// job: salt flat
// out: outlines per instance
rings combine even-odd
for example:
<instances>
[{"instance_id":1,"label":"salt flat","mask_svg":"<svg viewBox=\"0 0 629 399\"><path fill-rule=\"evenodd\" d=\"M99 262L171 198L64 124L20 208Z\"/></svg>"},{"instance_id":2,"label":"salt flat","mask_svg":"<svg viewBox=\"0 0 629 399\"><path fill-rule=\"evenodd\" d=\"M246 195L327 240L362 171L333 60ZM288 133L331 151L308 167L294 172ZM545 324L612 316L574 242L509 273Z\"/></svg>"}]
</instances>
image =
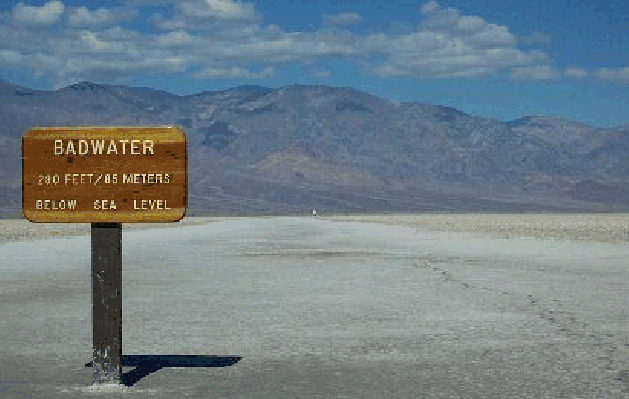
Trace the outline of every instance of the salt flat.
<instances>
[{"instance_id":1,"label":"salt flat","mask_svg":"<svg viewBox=\"0 0 629 399\"><path fill-rule=\"evenodd\" d=\"M126 392L107 393L107 397L334 398L629 398L629 316L627 312L629 246L623 243L545 240L523 237L500 238L459 231L423 231L417 227L361 221L281 217L214 221L171 228L127 229L123 234L123 354L194 354L243 355L243 361L224 369L163 369L147 377ZM58 398L103 396L83 389L91 383L91 369L81 366L91 358L90 236L82 234L0 243L0 360L2 398Z\"/></svg>"},{"instance_id":2,"label":"salt flat","mask_svg":"<svg viewBox=\"0 0 629 399\"><path fill-rule=\"evenodd\" d=\"M0 220L0 243L5 242L11 242L27 240L34 240L65 237L72 236L91 236L91 225L88 223L34 223L24 219L9 220ZM217 221L237 219L243 219L236 217L185 217L181 221L173 223L123 223L123 232L128 231L169 228L176 228L193 225L205 224Z\"/></svg>"},{"instance_id":3,"label":"salt flat","mask_svg":"<svg viewBox=\"0 0 629 399\"><path fill-rule=\"evenodd\" d=\"M420 214L360 215L318 215L321 220L364 222L411 226L425 231L468 232L499 238L530 237L543 240L561 240L624 244L629 242L629 214L599 214ZM84 223L33 223L26 220L0 220L0 242L53 238L68 236L89 236L91 231L90 224ZM247 219L249 217L186 217L177 223L123 223L123 231L129 231L162 228L175 228L193 225L206 224L218 221ZM274 217L261 217L267 219Z\"/></svg>"},{"instance_id":4,"label":"salt flat","mask_svg":"<svg viewBox=\"0 0 629 399\"><path fill-rule=\"evenodd\" d=\"M494 237L503 238L528 237L545 240L565 240L581 242L622 243L629 243L629 215L625 214L599 214L459 214L424 214L420 215L408 214L374 215L329 216L325 219L337 221L350 221L411 226L427 231L472 232Z\"/></svg>"}]
</instances>

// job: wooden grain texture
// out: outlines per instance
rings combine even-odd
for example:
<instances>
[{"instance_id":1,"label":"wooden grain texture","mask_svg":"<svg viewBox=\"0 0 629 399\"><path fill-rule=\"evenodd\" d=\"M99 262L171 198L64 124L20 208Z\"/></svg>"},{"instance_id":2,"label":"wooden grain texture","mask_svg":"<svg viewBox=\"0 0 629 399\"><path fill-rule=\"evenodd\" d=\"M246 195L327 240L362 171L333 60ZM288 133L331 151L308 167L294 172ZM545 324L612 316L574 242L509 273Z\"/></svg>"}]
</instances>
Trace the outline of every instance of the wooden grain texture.
<instances>
[{"instance_id":1,"label":"wooden grain texture","mask_svg":"<svg viewBox=\"0 0 629 399\"><path fill-rule=\"evenodd\" d=\"M100 222L129 223L174 222L181 220L185 215L187 204L187 146L185 134L180 128L172 126L139 126L133 127L102 126L98 127L39 127L31 129L24 135L22 144L23 169L22 178L23 217L35 223L96 223Z\"/></svg>"}]
</instances>

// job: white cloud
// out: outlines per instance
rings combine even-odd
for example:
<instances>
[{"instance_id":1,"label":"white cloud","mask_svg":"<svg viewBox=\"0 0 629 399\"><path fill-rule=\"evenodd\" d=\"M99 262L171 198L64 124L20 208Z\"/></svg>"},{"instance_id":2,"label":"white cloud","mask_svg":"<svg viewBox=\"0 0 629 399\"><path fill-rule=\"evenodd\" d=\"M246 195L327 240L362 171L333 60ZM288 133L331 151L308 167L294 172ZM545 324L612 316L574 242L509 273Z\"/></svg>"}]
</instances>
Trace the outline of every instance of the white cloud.
<instances>
[{"instance_id":1,"label":"white cloud","mask_svg":"<svg viewBox=\"0 0 629 399\"><path fill-rule=\"evenodd\" d=\"M64 64L66 64L58 57L52 56L45 54L41 53L37 53L29 57L37 78L44 76L46 72L51 73L57 76L65 76L68 72ZM37 65L45 65L49 69L40 68L36 68Z\"/></svg>"},{"instance_id":2,"label":"white cloud","mask_svg":"<svg viewBox=\"0 0 629 399\"><path fill-rule=\"evenodd\" d=\"M103 76L124 79L147 73L187 73L200 79L251 78L264 79L289 63L299 64L317 76L328 76L315 65L319 60L340 59L378 77L435 78L478 77L509 70L514 79L554 79L558 74L547 65L550 56L539 50L523 51L516 47L517 42L507 27L490 23L479 16L466 16L451 8L442 8L433 0L421 6L422 20L418 27L397 29L397 33L360 34L336 25L361 21L360 15L350 12L324 16L325 27L314 32L287 32L276 25L263 25L252 4L228 0L125 0L125 8L103 8L91 11L83 7L68 9L67 24L60 24L53 35L42 30L17 24L7 25L0 22L0 36L4 38L0 64L12 62L16 65L31 69L36 76L49 75L62 82L78 76L84 78L92 76L94 81ZM153 24L158 30L157 34L141 27L123 28L115 23L140 15L139 7L146 5L172 5L173 15L154 14L141 22ZM17 12L51 10L58 4L57 10L64 11L61 3L49 2L43 7L16 6L13 11L14 19ZM623 75L617 71L599 71L600 78ZM562 75L576 76L576 66ZM250 65L258 65L259 70L251 70Z\"/></svg>"},{"instance_id":3,"label":"white cloud","mask_svg":"<svg viewBox=\"0 0 629 399\"><path fill-rule=\"evenodd\" d=\"M178 1L176 0L125 0L125 3L133 7L140 7L149 5L150 6L162 6L176 3Z\"/></svg>"},{"instance_id":4,"label":"white cloud","mask_svg":"<svg viewBox=\"0 0 629 399\"><path fill-rule=\"evenodd\" d=\"M138 14L137 10L129 9L117 9L109 10L102 8L94 11L90 11L85 7L78 7L70 10L68 14L68 23L72 26L97 26L114 23L124 20L130 20L136 17Z\"/></svg>"},{"instance_id":5,"label":"white cloud","mask_svg":"<svg viewBox=\"0 0 629 399\"><path fill-rule=\"evenodd\" d=\"M433 12L439 9L440 8L436 1L432 0L431 1L426 3L422 5L421 10L422 13L424 14L428 14Z\"/></svg>"},{"instance_id":6,"label":"white cloud","mask_svg":"<svg viewBox=\"0 0 629 399\"><path fill-rule=\"evenodd\" d=\"M85 47L95 53L117 53L119 54L125 51L128 46L127 44L115 41L106 41L98 39L95 34L91 32L86 32L81 35L81 40Z\"/></svg>"},{"instance_id":7,"label":"white cloud","mask_svg":"<svg viewBox=\"0 0 629 399\"><path fill-rule=\"evenodd\" d=\"M483 19L475 16L463 16L458 19L456 27L458 31L463 32L475 32L482 31L487 25Z\"/></svg>"},{"instance_id":8,"label":"white cloud","mask_svg":"<svg viewBox=\"0 0 629 399\"><path fill-rule=\"evenodd\" d=\"M119 26L115 26L102 31L100 34L104 40L124 42L130 41L135 42L141 39L141 34L134 30L124 29Z\"/></svg>"},{"instance_id":9,"label":"white cloud","mask_svg":"<svg viewBox=\"0 0 629 399\"><path fill-rule=\"evenodd\" d=\"M159 13L155 13L149 18L147 22L154 25L159 28L166 30L176 30L189 28L194 25L182 18L174 19L168 19L163 16Z\"/></svg>"},{"instance_id":10,"label":"white cloud","mask_svg":"<svg viewBox=\"0 0 629 399\"><path fill-rule=\"evenodd\" d=\"M182 12L184 16L194 18L201 18L214 17L230 19L251 19L256 15L252 4L241 3L230 0L195 0L193 1L183 1L175 3L178 8Z\"/></svg>"},{"instance_id":11,"label":"white cloud","mask_svg":"<svg viewBox=\"0 0 629 399\"><path fill-rule=\"evenodd\" d=\"M363 18L359 14L350 12L346 12L335 15L323 15L323 21L324 25L341 25L354 24L363 21Z\"/></svg>"},{"instance_id":12,"label":"white cloud","mask_svg":"<svg viewBox=\"0 0 629 399\"><path fill-rule=\"evenodd\" d=\"M613 68L606 68L604 67L599 69L595 72L595 76L600 79L605 80L612 81L625 82L629 83L629 67Z\"/></svg>"},{"instance_id":13,"label":"white cloud","mask_svg":"<svg viewBox=\"0 0 629 399\"><path fill-rule=\"evenodd\" d=\"M373 73L382 77L435 77L439 78L456 77L478 77L497 72L505 68L513 68L510 75L515 79L555 79L559 75L549 67L535 64L549 60L549 56L540 50L524 51L515 48L516 39L509 31L507 27L489 23L477 16L463 16L456 10L451 8L443 9L436 1L430 1L421 7L423 19L416 32L395 37L379 34L368 35L363 41L363 48L376 52L384 53L388 56L382 65L370 68Z\"/></svg>"},{"instance_id":14,"label":"white cloud","mask_svg":"<svg viewBox=\"0 0 629 399\"><path fill-rule=\"evenodd\" d=\"M521 41L526 44L542 43L546 44L550 43L550 37L542 32L538 31L534 31L530 36L524 36L520 38Z\"/></svg>"},{"instance_id":15,"label":"white cloud","mask_svg":"<svg viewBox=\"0 0 629 399\"><path fill-rule=\"evenodd\" d=\"M186 31L180 30L175 32L171 32L157 36L155 40L158 46L163 47L172 47L189 45L195 43L195 38L186 32Z\"/></svg>"},{"instance_id":16,"label":"white cloud","mask_svg":"<svg viewBox=\"0 0 629 399\"><path fill-rule=\"evenodd\" d=\"M445 9L441 8L435 1L431 1L423 6L421 10L424 17L420 26L420 32L425 32L440 33L470 43L477 47L489 48L489 47L512 46L516 43L516 39L509 31L507 27L486 23L482 18L475 16L463 16L456 10L451 8Z\"/></svg>"},{"instance_id":17,"label":"white cloud","mask_svg":"<svg viewBox=\"0 0 629 399\"><path fill-rule=\"evenodd\" d=\"M548 60L549 56L545 53L539 50L532 50L530 53L532 62L543 62Z\"/></svg>"},{"instance_id":18,"label":"white cloud","mask_svg":"<svg viewBox=\"0 0 629 399\"><path fill-rule=\"evenodd\" d=\"M439 32L423 31L393 38L382 34L369 35L363 43L363 48L388 54L388 58L386 62L372 70L374 74L383 77L401 76L406 77L436 77L441 78L454 77L478 77L491 73L496 72L501 68L529 65L540 59L546 58L544 53L537 50L526 52L504 46L490 46L488 41L483 41L477 33L471 37Z\"/></svg>"},{"instance_id":19,"label":"white cloud","mask_svg":"<svg viewBox=\"0 0 629 399\"><path fill-rule=\"evenodd\" d=\"M329 72L323 71L317 71L313 74L317 77L326 77L330 76Z\"/></svg>"},{"instance_id":20,"label":"white cloud","mask_svg":"<svg viewBox=\"0 0 629 399\"><path fill-rule=\"evenodd\" d=\"M23 57L19 52L11 50L0 50L0 62L8 64L17 64L23 60Z\"/></svg>"},{"instance_id":21,"label":"white cloud","mask_svg":"<svg viewBox=\"0 0 629 399\"><path fill-rule=\"evenodd\" d=\"M228 67L224 68L208 67L195 75L195 78L229 79L245 79L243 78L252 79L261 79L273 76L275 70L271 67L264 68L262 72L255 73L241 67Z\"/></svg>"},{"instance_id":22,"label":"white cloud","mask_svg":"<svg viewBox=\"0 0 629 399\"><path fill-rule=\"evenodd\" d=\"M56 23L60 18L64 10L64 5L59 1L46 2L42 7L30 6L25 6L21 1L13 8L13 21L19 24L31 24L50 25Z\"/></svg>"},{"instance_id":23,"label":"white cloud","mask_svg":"<svg viewBox=\"0 0 629 399\"><path fill-rule=\"evenodd\" d=\"M157 70L164 73L180 73L185 72L186 68L184 64L187 62L182 58L172 57L169 58L152 55L136 60L117 59L113 62L109 60L97 59L99 60L74 59L65 61L67 71L57 76L65 78L69 74L93 75L102 74L119 74L134 73L143 74L153 72Z\"/></svg>"},{"instance_id":24,"label":"white cloud","mask_svg":"<svg viewBox=\"0 0 629 399\"><path fill-rule=\"evenodd\" d=\"M4 12L0 10L0 24L2 24L11 19L11 13L9 12Z\"/></svg>"},{"instance_id":25,"label":"white cloud","mask_svg":"<svg viewBox=\"0 0 629 399\"><path fill-rule=\"evenodd\" d=\"M479 48L492 48L512 46L515 44L515 40L514 36L510 34L507 27L495 25L496 24L486 24L483 29L468 36L460 35L461 39L470 43Z\"/></svg>"},{"instance_id":26,"label":"white cloud","mask_svg":"<svg viewBox=\"0 0 629 399\"><path fill-rule=\"evenodd\" d=\"M258 27L259 18L252 4L237 2L230 0L170 0L166 2L172 4L176 12L174 16L168 18L159 13L155 13L146 21L163 30L174 30L189 29L202 30L218 34L226 30L231 30L231 36L243 36L236 33L238 29L253 30L252 24ZM153 1L162 4L157 0L139 0L136 2L153 4Z\"/></svg>"},{"instance_id":27,"label":"white cloud","mask_svg":"<svg viewBox=\"0 0 629 399\"><path fill-rule=\"evenodd\" d=\"M512 68L510 72L511 77L516 80L553 80L558 79L559 75L551 66L547 65L535 65L535 66Z\"/></svg>"},{"instance_id":28,"label":"white cloud","mask_svg":"<svg viewBox=\"0 0 629 399\"><path fill-rule=\"evenodd\" d=\"M567 67L565 70L564 75L570 77L581 78L586 76L587 74L585 70L583 68L579 67Z\"/></svg>"},{"instance_id":29,"label":"white cloud","mask_svg":"<svg viewBox=\"0 0 629 399\"><path fill-rule=\"evenodd\" d=\"M260 25L248 25L248 26L225 29L221 30L222 37L238 38L243 37L252 37L258 35L261 31Z\"/></svg>"}]
</instances>

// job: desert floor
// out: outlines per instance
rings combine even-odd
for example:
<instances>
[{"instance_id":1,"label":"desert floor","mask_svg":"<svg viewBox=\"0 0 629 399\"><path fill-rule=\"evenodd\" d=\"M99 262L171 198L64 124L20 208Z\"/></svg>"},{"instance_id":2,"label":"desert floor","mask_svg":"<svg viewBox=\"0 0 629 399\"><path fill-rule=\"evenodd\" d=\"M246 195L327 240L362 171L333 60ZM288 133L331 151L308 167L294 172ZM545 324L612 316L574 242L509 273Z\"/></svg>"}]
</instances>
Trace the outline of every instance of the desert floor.
<instances>
[{"instance_id":1,"label":"desert floor","mask_svg":"<svg viewBox=\"0 0 629 399\"><path fill-rule=\"evenodd\" d=\"M476 233L494 238L502 238L529 237L541 240L564 240L620 244L629 243L629 214L462 214L458 215L446 214L393 214L391 215L318 215L320 220L378 223L414 227L423 231L456 232ZM89 236L91 231L90 224L32 223L26 220L0 220L0 242L53 238L68 236ZM123 231L129 231L180 227L212 223L227 220L243 220L249 217L185 217L182 221L175 223L153 223L123 224ZM262 217L262 219L271 219L274 217Z\"/></svg>"},{"instance_id":2,"label":"desert floor","mask_svg":"<svg viewBox=\"0 0 629 399\"><path fill-rule=\"evenodd\" d=\"M346 221L376 223L409 226L428 231L468 232L498 238L530 237L542 240L565 240L621 244L629 242L629 214L494 214L453 215L447 214L410 215L396 214L394 215L368 215L336 216L322 217L336 221Z\"/></svg>"},{"instance_id":3,"label":"desert floor","mask_svg":"<svg viewBox=\"0 0 629 399\"><path fill-rule=\"evenodd\" d=\"M629 399L629 245L613 237L625 237L626 216L484 216L480 219L442 215L353 218L325 216L317 220L306 217L191 219L176 224L123 226L123 354L160 355L242 355L242 361L227 368L165 368L146 377L131 388L113 389L105 393L92 392L92 369L84 366L92 357L90 225L36 225L24 220L2 221L4 242L0 243L0 392L2 399L100 397L117 398L404 398L610 398Z\"/></svg>"}]
</instances>

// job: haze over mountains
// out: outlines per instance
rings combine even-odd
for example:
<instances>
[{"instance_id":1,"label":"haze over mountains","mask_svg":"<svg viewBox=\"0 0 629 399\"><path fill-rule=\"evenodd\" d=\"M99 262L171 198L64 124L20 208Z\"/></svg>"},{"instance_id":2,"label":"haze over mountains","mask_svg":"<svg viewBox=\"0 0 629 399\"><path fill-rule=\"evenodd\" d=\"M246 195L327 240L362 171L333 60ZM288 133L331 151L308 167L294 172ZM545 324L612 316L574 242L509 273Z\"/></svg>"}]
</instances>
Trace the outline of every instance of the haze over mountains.
<instances>
[{"instance_id":1,"label":"haze over mountains","mask_svg":"<svg viewBox=\"0 0 629 399\"><path fill-rule=\"evenodd\" d=\"M189 163L189 205L187 215L278 215L305 214L313 207L331 213L452 212L611 212L629 210L629 165L629 124L613 128L598 128L565 119L529 116L505 123L488 118L469 115L452 108L415 102L409 103L386 100L351 88L295 85L274 89L257 86L239 86L229 90L178 96L157 90L83 82L53 91L37 91L0 81L0 213L20 215L21 211L21 137L29 128L37 126L138 125L176 125L183 128L188 139Z\"/></svg>"}]
</instances>

